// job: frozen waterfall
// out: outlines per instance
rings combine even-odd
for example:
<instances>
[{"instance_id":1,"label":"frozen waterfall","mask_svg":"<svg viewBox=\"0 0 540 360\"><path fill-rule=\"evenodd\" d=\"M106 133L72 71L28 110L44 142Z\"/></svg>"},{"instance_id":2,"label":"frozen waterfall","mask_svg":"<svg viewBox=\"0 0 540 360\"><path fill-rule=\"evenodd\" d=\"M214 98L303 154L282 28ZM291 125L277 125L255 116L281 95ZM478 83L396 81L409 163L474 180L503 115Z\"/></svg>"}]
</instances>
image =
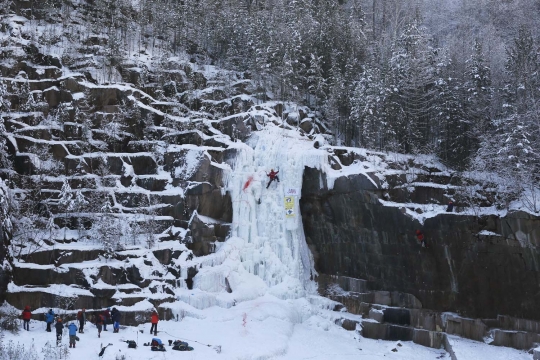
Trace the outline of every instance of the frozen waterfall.
<instances>
[{"instance_id":1,"label":"frozen waterfall","mask_svg":"<svg viewBox=\"0 0 540 360\"><path fill-rule=\"evenodd\" d=\"M295 132L270 125L264 130L254 133L246 144L239 144L235 163L226 180L226 188L231 194L233 209L233 220L231 237L224 243L219 244L216 253L208 256L201 263L201 269L195 278L194 287L203 291L222 293L221 299L226 302L250 300L268 293L283 299L298 298L314 292L316 287L312 277L315 273L312 256L306 244L299 207L304 167L320 168L327 165L327 153L323 150L318 150L313 147L313 142ZM275 181L266 189L269 178L265 175L272 169L279 170L279 182ZM289 197L287 192L296 192L295 196ZM223 294L225 289L233 292ZM288 212L286 216L286 200Z\"/></svg>"}]
</instances>

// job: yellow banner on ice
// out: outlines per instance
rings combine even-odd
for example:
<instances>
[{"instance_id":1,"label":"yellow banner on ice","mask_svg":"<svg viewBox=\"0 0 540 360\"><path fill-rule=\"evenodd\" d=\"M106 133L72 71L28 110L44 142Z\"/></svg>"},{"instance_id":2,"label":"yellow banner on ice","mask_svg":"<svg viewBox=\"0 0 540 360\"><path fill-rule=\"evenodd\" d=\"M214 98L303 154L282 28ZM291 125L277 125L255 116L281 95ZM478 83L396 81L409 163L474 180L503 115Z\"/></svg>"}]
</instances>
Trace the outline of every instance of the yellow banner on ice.
<instances>
[{"instance_id":1,"label":"yellow banner on ice","mask_svg":"<svg viewBox=\"0 0 540 360\"><path fill-rule=\"evenodd\" d=\"M295 217L294 206L294 196L285 196L284 199L285 215L287 218L291 218Z\"/></svg>"}]
</instances>

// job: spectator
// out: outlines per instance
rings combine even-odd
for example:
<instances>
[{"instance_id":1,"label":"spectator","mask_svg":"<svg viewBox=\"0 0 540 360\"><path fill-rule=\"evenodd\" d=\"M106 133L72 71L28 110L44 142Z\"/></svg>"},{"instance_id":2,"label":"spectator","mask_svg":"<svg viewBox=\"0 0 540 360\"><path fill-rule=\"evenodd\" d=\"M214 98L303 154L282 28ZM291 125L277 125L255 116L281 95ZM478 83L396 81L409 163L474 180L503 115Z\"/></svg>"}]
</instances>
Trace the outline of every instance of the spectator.
<instances>
[{"instance_id":1,"label":"spectator","mask_svg":"<svg viewBox=\"0 0 540 360\"><path fill-rule=\"evenodd\" d=\"M113 308L111 312L111 316L113 323L113 327L114 333L118 333L120 324L121 315L120 311L115 308Z\"/></svg>"},{"instance_id":2,"label":"spectator","mask_svg":"<svg viewBox=\"0 0 540 360\"><path fill-rule=\"evenodd\" d=\"M103 331L108 331L106 326L111 320L110 307L103 311L104 322L103 323Z\"/></svg>"},{"instance_id":3,"label":"spectator","mask_svg":"<svg viewBox=\"0 0 540 360\"><path fill-rule=\"evenodd\" d=\"M61 343L62 337L63 328L62 319L60 318L58 318L56 323L55 326L56 331L57 345L58 345Z\"/></svg>"},{"instance_id":4,"label":"spectator","mask_svg":"<svg viewBox=\"0 0 540 360\"><path fill-rule=\"evenodd\" d=\"M68 327L69 333L69 340L70 348L75 348L77 335L77 326L72 322L66 327Z\"/></svg>"},{"instance_id":5,"label":"spectator","mask_svg":"<svg viewBox=\"0 0 540 360\"><path fill-rule=\"evenodd\" d=\"M153 311L151 317L151 328L150 333L154 332L154 336L157 336L157 326L159 319L158 315L156 311Z\"/></svg>"},{"instance_id":6,"label":"spectator","mask_svg":"<svg viewBox=\"0 0 540 360\"><path fill-rule=\"evenodd\" d=\"M104 320L105 322L104 316L101 314L97 314L95 319L95 323L98 330L98 338L100 338L100 335L102 331Z\"/></svg>"},{"instance_id":7,"label":"spectator","mask_svg":"<svg viewBox=\"0 0 540 360\"><path fill-rule=\"evenodd\" d=\"M55 315L52 309L48 309L50 310L45 314L45 320L47 325L46 330L48 332L52 332L51 327L54 321Z\"/></svg>"},{"instance_id":8,"label":"spectator","mask_svg":"<svg viewBox=\"0 0 540 360\"><path fill-rule=\"evenodd\" d=\"M84 327L86 320L86 315L85 308L82 309L82 310L77 313L77 319L79 322L79 333L84 333Z\"/></svg>"},{"instance_id":9,"label":"spectator","mask_svg":"<svg viewBox=\"0 0 540 360\"><path fill-rule=\"evenodd\" d=\"M28 331L29 331L29 323L32 315L30 310L30 306L26 305L22 313L23 324L23 328Z\"/></svg>"}]
</instances>

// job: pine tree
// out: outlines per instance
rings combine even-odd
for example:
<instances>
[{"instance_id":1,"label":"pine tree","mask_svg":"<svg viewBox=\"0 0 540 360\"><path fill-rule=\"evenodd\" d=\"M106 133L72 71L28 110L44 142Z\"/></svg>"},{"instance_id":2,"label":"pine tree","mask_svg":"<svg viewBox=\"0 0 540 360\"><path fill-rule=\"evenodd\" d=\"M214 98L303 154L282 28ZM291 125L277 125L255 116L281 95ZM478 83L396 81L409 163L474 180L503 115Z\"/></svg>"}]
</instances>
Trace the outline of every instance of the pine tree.
<instances>
[{"instance_id":1,"label":"pine tree","mask_svg":"<svg viewBox=\"0 0 540 360\"><path fill-rule=\"evenodd\" d=\"M426 146L431 143L431 134L433 108L437 94L435 86L436 76L436 71L435 67L438 50L431 47L429 37L423 27L415 20L408 24L401 35L394 43L392 54L385 72L385 85L389 93L387 97L387 111L388 121L400 150L408 153L428 150Z\"/></svg>"},{"instance_id":2,"label":"pine tree","mask_svg":"<svg viewBox=\"0 0 540 360\"><path fill-rule=\"evenodd\" d=\"M493 171L513 186L513 191L526 203L531 204L530 208L534 210L538 208L535 196L540 190L540 126L539 105L540 81L537 76L540 68L540 58L537 52L535 43L530 31L522 27L519 31L511 47L507 50L506 75L505 84L502 90L505 102L497 119L492 122L493 129L484 136L476 161L476 167Z\"/></svg>"},{"instance_id":3,"label":"pine tree","mask_svg":"<svg viewBox=\"0 0 540 360\"><path fill-rule=\"evenodd\" d=\"M323 103L326 97L327 87L326 80L323 75L322 67L321 65L322 57L311 53L310 56L309 67L307 71L307 77L306 81L307 83L308 93L307 104L310 106L317 106L321 100Z\"/></svg>"},{"instance_id":4,"label":"pine tree","mask_svg":"<svg viewBox=\"0 0 540 360\"><path fill-rule=\"evenodd\" d=\"M439 93L435 100L433 128L434 148L440 159L444 162L456 168L463 170L467 168L470 152L472 148L471 129L471 119L466 116L463 105L463 96L465 92L461 85L461 80L455 76L456 72L452 70L452 64L447 64L441 71L440 77L436 83L436 91Z\"/></svg>"},{"instance_id":5,"label":"pine tree","mask_svg":"<svg viewBox=\"0 0 540 360\"><path fill-rule=\"evenodd\" d=\"M63 218L64 236L64 240L67 236L67 230L69 223L68 214L73 208L73 203L74 205L72 190L67 179L64 180L60 193L59 199L58 201L59 209L64 213Z\"/></svg>"},{"instance_id":6,"label":"pine tree","mask_svg":"<svg viewBox=\"0 0 540 360\"><path fill-rule=\"evenodd\" d=\"M471 137L477 140L473 144L473 151L477 150L479 145L478 140L490 130L491 116L491 104L493 93L491 81L491 73L490 68L486 64L480 41L476 38L473 48L473 52L467 62L467 66L465 76L465 88L467 92L467 97L465 103L465 111L472 124Z\"/></svg>"},{"instance_id":7,"label":"pine tree","mask_svg":"<svg viewBox=\"0 0 540 360\"><path fill-rule=\"evenodd\" d=\"M375 68L367 68L361 75L356 84L353 96L351 98L351 118L357 129L357 133L356 146L382 150L383 132L383 121L381 111L381 106L384 100L381 94L382 85L380 71Z\"/></svg>"},{"instance_id":8,"label":"pine tree","mask_svg":"<svg viewBox=\"0 0 540 360\"><path fill-rule=\"evenodd\" d=\"M513 46L507 49L507 61L505 67L508 79L505 89L507 104L505 107L506 113L513 113L522 114L526 112L540 100L540 78L539 74L540 66L540 53L537 49L538 44L536 44L530 30L522 26L519 30L518 35L513 42Z\"/></svg>"}]
</instances>

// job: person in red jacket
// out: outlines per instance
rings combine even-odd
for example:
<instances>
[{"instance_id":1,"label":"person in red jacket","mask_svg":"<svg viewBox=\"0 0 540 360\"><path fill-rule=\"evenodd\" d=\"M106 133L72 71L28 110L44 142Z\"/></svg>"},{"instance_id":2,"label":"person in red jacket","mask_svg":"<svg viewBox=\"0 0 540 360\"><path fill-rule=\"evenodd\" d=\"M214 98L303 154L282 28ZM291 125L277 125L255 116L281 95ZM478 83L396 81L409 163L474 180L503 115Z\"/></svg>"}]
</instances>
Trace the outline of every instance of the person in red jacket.
<instances>
[{"instance_id":1,"label":"person in red jacket","mask_svg":"<svg viewBox=\"0 0 540 360\"><path fill-rule=\"evenodd\" d=\"M428 248L427 244L425 240L424 234L420 230L416 230L416 236L419 242L420 242L422 247Z\"/></svg>"},{"instance_id":2,"label":"person in red jacket","mask_svg":"<svg viewBox=\"0 0 540 360\"><path fill-rule=\"evenodd\" d=\"M30 308L27 304L24 309L22 313L23 324L23 328L28 331L29 331L29 324L31 317L32 314L31 313Z\"/></svg>"},{"instance_id":3,"label":"person in red jacket","mask_svg":"<svg viewBox=\"0 0 540 360\"><path fill-rule=\"evenodd\" d=\"M157 326L159 319L158 315L156 311L153 311L151 317L151 326L150 333L154 332L154 336L157 336Z\"/></svg>"},{"instance_id":4,"label":"person in red jacket","mask_svg":"<svg viewBox=\"0 0 540 360\"><path fill-rule=\"evenodd\" d=\"M95 324L98 330L98 338L100 338L100 333L101 335L103 325L105 321L105 319L103 315L102 314L98 314L96 315L95 316Z\"/></svg>"},{"instance_id":5,"label":"person in red jacket","mask_svg":"<svg viewBox=\"0 0 540 360\"><path fill-rule=\"evenodd\" d=\"M266 188L268 189L268 188L272 182L272 181L277 180L275 181L280 182L279 177L276 175L279 173L279 169L277 172L272 169L271 170L269 174L268 173L266 174L270 179L268 183Z\"/></svg>"}]
</instances>

